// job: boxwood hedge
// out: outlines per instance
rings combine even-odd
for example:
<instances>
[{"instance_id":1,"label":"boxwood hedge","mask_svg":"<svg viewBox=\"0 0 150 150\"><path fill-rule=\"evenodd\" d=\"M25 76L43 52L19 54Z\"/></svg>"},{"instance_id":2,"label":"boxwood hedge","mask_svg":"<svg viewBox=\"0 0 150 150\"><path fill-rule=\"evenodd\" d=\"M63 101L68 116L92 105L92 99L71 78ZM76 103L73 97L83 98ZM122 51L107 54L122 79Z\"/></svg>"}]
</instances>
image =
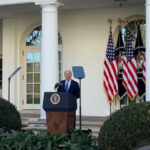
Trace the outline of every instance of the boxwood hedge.
<instances>
[{"instance_id":1,"label":"boxwood hedge","mask_svg":"<svg viewBox=\"0 0 150 150\"><path fill-rule=\"evenodd\" d=\"M20 129L21 127L21 120L20 115L15 106L9 102L1 98L0 99L0 128L2 128L6 130L8 130L8 124L10 127L10 129Z\"/></svg>"},{"instance_id":2,"label":"boxwood hedge","mask_svg":"<svg viewBox=\"0 0 150 150\"><path fill-rule=\"evenodd\" d=\"M140 145L147 144L145 143L150 144L150 103L141 103L137 104L131 104L122 108L122 109L116 112L107 120L106 120L101 128L98 139L99 143L99 148L103 150L131 150L139 146Z\"/></svg>"}]
</instances>

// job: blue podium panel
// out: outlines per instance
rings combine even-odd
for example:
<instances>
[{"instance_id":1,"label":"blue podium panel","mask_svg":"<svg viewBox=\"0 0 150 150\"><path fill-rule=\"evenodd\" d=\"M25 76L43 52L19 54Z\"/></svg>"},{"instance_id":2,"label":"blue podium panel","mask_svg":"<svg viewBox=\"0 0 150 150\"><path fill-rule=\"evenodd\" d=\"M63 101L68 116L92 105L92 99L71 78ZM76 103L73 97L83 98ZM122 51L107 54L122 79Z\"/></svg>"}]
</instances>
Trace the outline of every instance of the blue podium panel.
<instances>
[{"instance_id":1,"label":"blue podium panel","mask_svg":"<svg viewBox=\"0 0 150 150\"><path fill-rule=\"evenodd\" d=\"M74 77L74 78L81 79L85 78L85 75L84 70L82 66L73 66L72 69Z\"/></svg>"},{"instance_id":2,"label":"blue podium panel","mask_svg":"<svg viewBox=\"0 0 150 150\"><path fill-rule=\"evenodd\" d=\"M75 98L72 94L64 92L45 92L44 94L43 105L43 109L46 111L54 111L59 112L57 111L62 112L60 111L64 112L75 111L77 109L77 105L76 96Z\"/></svg>"}]
</instances>

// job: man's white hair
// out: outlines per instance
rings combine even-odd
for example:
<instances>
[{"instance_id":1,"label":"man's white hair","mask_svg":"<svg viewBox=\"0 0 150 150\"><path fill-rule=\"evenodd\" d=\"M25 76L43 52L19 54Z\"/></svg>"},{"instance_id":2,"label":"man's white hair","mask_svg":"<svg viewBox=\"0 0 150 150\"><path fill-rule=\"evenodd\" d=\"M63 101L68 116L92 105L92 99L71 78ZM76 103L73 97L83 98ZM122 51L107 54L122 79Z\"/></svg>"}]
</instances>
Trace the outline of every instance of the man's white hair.
<instances>
[{"instance_id":1,"label":"man's white hair","mask_svg":"<svg viewBox=\"0 0 150 150\"><path fill-rule=\"evenodd\" d=\"M64 71L64 75L66 72L70 72L72 75L72 71L68 69Z\"/></svg>"}]
</instances>

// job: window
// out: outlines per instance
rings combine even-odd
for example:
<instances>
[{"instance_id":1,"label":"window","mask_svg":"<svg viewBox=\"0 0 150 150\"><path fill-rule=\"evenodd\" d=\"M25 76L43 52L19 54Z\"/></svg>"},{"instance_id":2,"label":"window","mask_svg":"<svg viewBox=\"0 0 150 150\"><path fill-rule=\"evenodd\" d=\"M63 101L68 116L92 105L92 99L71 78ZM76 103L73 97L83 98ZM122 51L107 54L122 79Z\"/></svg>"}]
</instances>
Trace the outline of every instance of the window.
<instances>
[{"instance_id":1,"label":"window","mask_svg":"<svg viewBox=\"0 0 150 150\"><path fill-rule=\"evenodd\" d=\"M122 29L121 28L122 32L123 39L124 43L126 38L126 33L127 29L129 30L131 39L132 41L133 47L135 47L135 43L137 35L137 27L139 24L141 32L144 45L145 45L145 38L146 26L145 21L146 23L145 18L145 16L130 16L132 17L128 17L124 19L121 25ZM119 26L118 26L115 31L114 34L114 43L116 46L117 42L118 34L119 30ZM128 22L126 21L127 19L128 21Z\"/></svg>"},{"instance_id":2,"label":"window","mask_svg":"<svg viewBox=\"0 0 150 150\"><path fill-rule=\"evenodd\" d=\"M26 46L40 46L41 44L41 26L37 27L31 32L26 40Z\"/></svg>"},{"instance_id":3,"label":"window","mask_svg":"<svg viewBox=\"0 0 150 150\"><path fill-rule=\"evenodd\" d=\"M139 24L142 35L144 44L145 44L145 19L139 19L141 20L136 21L138 20L133 20L126 25L122 28L122 33L124 42L125 42L127 29L129 30L130 36L133 43L133 47L134 47L137 35L137 27Z\"/></svg>"},{"instance_id":4,"label":"window","mask_svg":"<svg viewBox=\"0 0 150 150\"><path fill-rule=\"evenodd\" d=\"M39 26L35 28L29 35L26 40L26 46L40 46L41 44L41 26ZM59 69L59 80L61 80L62 74L62 38L59 32L58 34L58 48L59 46L58 53L58 61L59 65L58 63Z\"/></svg>"},{"instance_id":5,"label":"window","mask_svg":"<svg viewBox=\"0 0 150 150\"><path fill-rule=\"evenodd\" d=\"M26 54L27 70L26 72L27 76L26 74L27 80L26 80L27 82L27 92L26 90L27 96L27 104L39 104L40 102L40 52L27 52Z\"/></svg>"},{"instance_id":6,"label":"window","mask_svg":"<svg viewBox=\"0 0 150 150\"><path fill-rule=\"evenodd\" d=\"M26 88L25 92L26 91L25 95L26 103L24 104L40 104L40 59L41 55L40 48L42 38L41 37L41 26L39 26L32 30L32 31L28 36L25 43L26 47L25 57L26 61L25 63L26 73L25 78L26 76L26 83L25 81ZM62 74L62 39L60 33L58 33L58 58L59 80L61 80Z\"/></svg>"}]
</instances>

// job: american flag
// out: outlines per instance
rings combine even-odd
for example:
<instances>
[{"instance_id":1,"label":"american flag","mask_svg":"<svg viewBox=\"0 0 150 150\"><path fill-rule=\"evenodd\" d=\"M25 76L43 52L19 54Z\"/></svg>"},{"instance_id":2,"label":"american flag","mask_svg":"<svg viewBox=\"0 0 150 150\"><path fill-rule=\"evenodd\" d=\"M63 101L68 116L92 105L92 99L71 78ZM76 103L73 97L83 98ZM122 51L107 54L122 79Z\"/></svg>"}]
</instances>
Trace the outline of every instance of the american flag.
<instances>
[{"instance_id":1,"label":"american flag","mask_svg":"<svg viewBox=\"0 0 150 150\"><path fill-rule=\"evenodd\" d=\"M143 77L142 78L145 84L146 80L146 58L144 58L143 73Z\"/></svg>"},{"instance_id":2,"label":"american flag","mask_svg":"<svg viewBox=\"0 0 150 150\"><path fill-rule=\"evenodd\" d=\"M135 97L138 93L138 86L137 73L136 58L134 56L134 51L132 47L132 43L130 37L129 31L127 31L126 39L125 54L123 61L123 84L125 87L127 91L127 93L130 99L133 100L134 100Z\"/></svg>"},{"instance_id":3,"label":"american flag","mask_svg":"<svg viewBox=\"0 0 150 150\"><path fill-rule=\"evenodd\" d=\"M117 62L116 55L114 49L112 36L112 32L110 31L109 39L108 41L106 53L106 57L104 61L104 76L103 83L108 99L109 102L112 102L117 94L118 92L118 86L117 69Z\"/></svg>"}]
</instances>

